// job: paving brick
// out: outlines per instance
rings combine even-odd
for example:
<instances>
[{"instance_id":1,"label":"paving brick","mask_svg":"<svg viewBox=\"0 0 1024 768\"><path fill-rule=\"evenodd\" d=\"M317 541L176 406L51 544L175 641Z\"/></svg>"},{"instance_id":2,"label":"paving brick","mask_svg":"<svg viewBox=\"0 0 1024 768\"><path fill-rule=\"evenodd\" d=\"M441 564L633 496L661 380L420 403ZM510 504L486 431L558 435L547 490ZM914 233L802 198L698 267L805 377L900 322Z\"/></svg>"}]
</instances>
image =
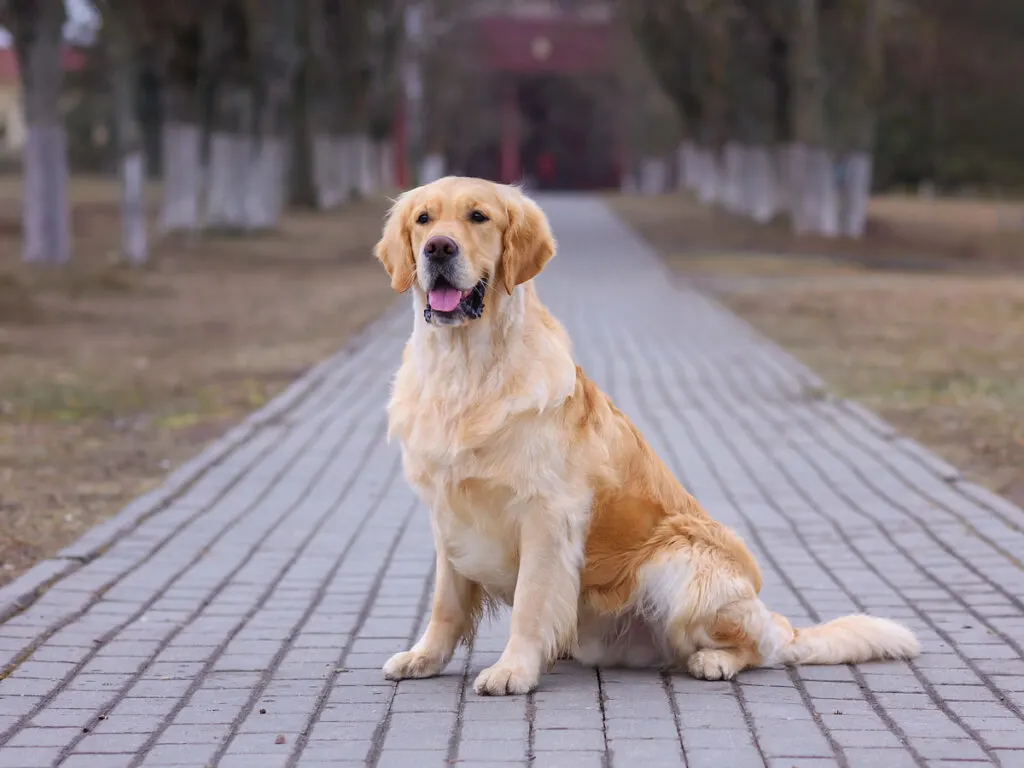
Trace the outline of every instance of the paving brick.
<instances>
[{"instance_id":1,"label":"paving brick","mask_svg":"<svg viewBox=\"0 0 1024 768\"><path fill-rule=\"evenodd\" d=\"M850 768L879 768L883 765L887 768L910 768L919 765L910 752L904 749L872 748L850 748L844 750L845 757Z\"/></svg>"},{"instance_id":2,"label":"paving brick","mask_svg":"<svg viewBox=\"0 0 1024 768\"><path fill-rule=\"evenodd\" d=\"M464 739L459 742L458 753L458 760L475 766L479 761L510 762L522 763L525 759L526 753L526 739L509 740L499 739L492 741L481 741Z\"/></svg>"},{"instance_id":3,"label":"paving brick","mask_svg":"<svg viewBox=\"0 0 1024 768\"><path fill-rule=\"evenodd\" d=\"M0 752L0 768L50 768L54 763L61 750L61 747L4 747Z\"/></svg>"},{"instance_id":4,"label":"paving brick","mask_svg":"<svg viewBox=\"0 0 1024 768\"><path fill-rule=\"evenodd\" d=\"M489 741L526 741L529 729L525 720L464 720L461 729L461 740L466 741L478 740Z\"/></svg>"},{"instance_id":5,"label":"paving brick","mask_svg":"<svg viewBox=\"0 0 1024 768\"><path fill-rule=\"evenodd\" d=\"M641 739L615 738L609 740L609 748L613 758L613 764L623 766L642 765L648 768L655 766L679 766L683 764L682 750L678 739Z\"/></svg>"},{"instance_id":6,"label":"paving brick","mask_svg":"<svg viewBox=\"0 0 1024 768\"><path fill-rule=\"evenodd\" d=\"M68 743L81 733L81 728L68 727L60 728L29 727L21 730L14 734L5 744L5 748L62 746Z\"/></svg>"},{"instance_id":7,"label":"paving brick","mask_svg":"<svg viewBox=\"0 0 1024 768\"><path fill-rule=\"evenodd\" d=\"M756 768L764 766L764 760L754 748L725 748L686 750L687 765L691 768L721 768L726 765L732 768Z\"/></svg>"},{"instance_id":8,"label":"paving brick","mask_svg":"<svg viewBox=\"0 0 1024 768\"><path fill-rule=\"evenodd\" d=\"M83 737L76 747L76 751L84 753L97 754L134 754L147 742L149 734L144 732L130 733L97 733L91 732Z\"/></svg>"}]
</instances>

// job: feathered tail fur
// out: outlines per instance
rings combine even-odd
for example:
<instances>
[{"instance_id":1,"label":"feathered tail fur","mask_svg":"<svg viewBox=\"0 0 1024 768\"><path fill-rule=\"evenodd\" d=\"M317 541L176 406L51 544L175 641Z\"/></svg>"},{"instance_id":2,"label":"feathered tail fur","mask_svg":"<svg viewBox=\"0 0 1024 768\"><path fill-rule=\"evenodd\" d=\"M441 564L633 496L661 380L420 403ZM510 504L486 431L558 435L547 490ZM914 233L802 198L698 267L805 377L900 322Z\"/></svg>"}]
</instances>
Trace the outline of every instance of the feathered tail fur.
<instances>
[{"instance_id":1,"label":"feathered tail fur","mask_svg":"<svg viewBox=\"0 0 1024 768\"><path fill-rule=\"evenodd\" d=\"M874 660L915 658L920 652L920 644L911 629L891 620L859 614L846 616L806 628L794 629L786 618L773 613L774 624L781 632L777 639L781 641L770 655L780 664L853 664Z\"/></svg>"}]
</instances>

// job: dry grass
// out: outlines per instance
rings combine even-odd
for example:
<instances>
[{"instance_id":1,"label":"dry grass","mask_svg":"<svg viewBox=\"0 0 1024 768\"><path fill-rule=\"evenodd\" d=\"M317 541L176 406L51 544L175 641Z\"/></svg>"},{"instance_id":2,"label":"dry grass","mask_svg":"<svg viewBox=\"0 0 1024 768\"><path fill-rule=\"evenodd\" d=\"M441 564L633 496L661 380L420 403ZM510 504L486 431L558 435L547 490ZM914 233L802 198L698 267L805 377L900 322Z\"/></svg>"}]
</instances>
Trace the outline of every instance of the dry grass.
<instances>
[{"instance_id":1,"label":"dry grass","mask_svg":"<svg viewBox=\"0 0 1024 768\"><path fill-rule=\"evenodd\" d=\"M942 268L964 270L1018 269L1024 267L1024 205L982 201L930 200L898 196L882 196L871 201L866 238L856 241L792 236L788 221L780 219L768 225L759 225L746 218L730 215L719 210L694 204L689 197L680 194L655 197L611 196L614 206L660 248L667 251L683 248L690 254L704 250L809 255L828 255L872 266L922 269Z\"/></svg>"},{"instance_id":2,"label":"dry grass","mask_svg":"<svg viewBox=\"0 0 1024 768\"><path fill-rule=\"evenodd\" d=\"M153 266L143 271L129 270L115 265L119 232L115 185L107 181L77 180L73 187L75 251L73 266L58 270L30 270L19 265L19 195L16 182L0 182L0 532L0 584L57 550L140 493L158 484L166 473L344 343L347 336L383 311L393 298L387 280L368 252L380 229L385 201L365 202L333 215L288 215L279 233L251 238L213 237L190 243L165 241L157 244Z\"/></svg>"},{"instance_id":3,"label":"dry grass","mask_svg":"<svg viewBox=\"0 0 1024 768\"><path fill-rule=\"evenodd\" d=\"M715 249L716 234L709 226L701 231L701 247L695 248L686 223L708 216L686 200L621 200L616 205L638 229L655 240L675 267L715 293L730 307L796 355L825 378L837 393L860 401L979 480L1020 503L1024 503L1024 273L1000 270L1000 274L886 271L828 257L742 254L733 250L734 233L724 230ZM929 264L929 253L909 254L922 266Z\"/></svg>"}]
</instances>

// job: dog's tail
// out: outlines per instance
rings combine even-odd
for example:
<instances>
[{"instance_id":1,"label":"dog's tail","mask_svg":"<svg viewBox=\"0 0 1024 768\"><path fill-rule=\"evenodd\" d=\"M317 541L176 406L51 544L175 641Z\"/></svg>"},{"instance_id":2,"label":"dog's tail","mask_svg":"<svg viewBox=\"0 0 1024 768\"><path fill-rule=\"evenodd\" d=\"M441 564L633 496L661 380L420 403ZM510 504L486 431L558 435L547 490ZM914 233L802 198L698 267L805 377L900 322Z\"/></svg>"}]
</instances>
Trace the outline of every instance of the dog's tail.
<instances>
[{"instance_id":1,"label":"dog's tail","mask_svg":"<svg viewBox=\"0 0 1024 768\"><path fill-rule=\"evenodd\" d=\"M846 616L806 628L794 628L786 618L776 613L771 615L777 632L771 632L774 648L763 648L762 653L779 663L792 665L805 664L846 664L887 659L895 660L915 658L920 652L920 644L911 630L895 621L860 614Z\"/></svg>"}]
</instances>

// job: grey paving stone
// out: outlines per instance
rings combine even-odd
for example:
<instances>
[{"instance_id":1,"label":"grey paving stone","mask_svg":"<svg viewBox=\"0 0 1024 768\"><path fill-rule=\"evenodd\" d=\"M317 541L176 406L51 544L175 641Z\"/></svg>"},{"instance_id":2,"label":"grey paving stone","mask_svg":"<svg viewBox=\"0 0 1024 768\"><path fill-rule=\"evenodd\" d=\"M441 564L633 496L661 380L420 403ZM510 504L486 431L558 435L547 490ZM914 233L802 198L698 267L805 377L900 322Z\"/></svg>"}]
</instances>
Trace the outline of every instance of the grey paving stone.
<instances>
[{"instance_id":1,"label":"grey paving stone","mask_svg":"<svg viewBox=\"0 0 1024 768\"><path fill-rule=\"evenodd\" d=\"M609 740L609 747L614 765L623 766L641 765L646 766L683 766L683 753L678 739L622 739L616 738Z\"/></svg>"},{"instance_id":2,"label":"grey paving stone","mask_svg":"<svg viewBox=\"0 0 1024 768\"><path fill-rule=\"evenodd\" d=\"M78 754L74 753L61 763L62 768L128 768L134 759L134 755L88 754Z\"/></svg>"},{"instance_id":3,"label":"grey paving stone","mask_svg":"<svg viewBox=\"0 0 1024 768\"><path fill-rule=\"evenodd\" d=\"M60 747L6 747L0 750L0 768L51 768L61 751Z\"/></svg>"},{"instance_id":4,"label":"grey paving stone","mask_svg":"<svg viewBox=\"0 0 1024 768\"><path fill-rule=\"evenodd\" d=\"M589 752L585 751L567 752L563 751L551 752L536 751L533 763L538 768L582 768L602 768L604 764L604 752Z\"/></svg>"},{"instance_id":5,"label":"grey paving stone","mask_svg":"<svg viewBox=\"0 0 1024 768\"><path fill-rule=\"evenodd\" d=\"M765 764L763 759L755 748L748 748L722 749L724 748L686 750L686 760L689 768L720 768L727 766L738 768L756 768Z\"/></svg>"},{"instance_id":6,"label":"grey paving stone","mask_svg":"<svg viewBox=\"0 0 1024 768\"><path fill-rule=\"evenodd\" d=\"M30 727L21 730L5 743L4 748L31 747L60 747L66 745L82 733L81 728L67 727L54 728Z\"/></svg>"},{"instance_id":7,"label":"grey paving stone","mask_svg":"<svg viewBox=\"0 0 1024 768\"><path fill-rule=\"evenodd\" d=\"M535 732L534 742L535 750L539 752L556 751L603 751L605 747L605 734L599 729L540 729Z\"/></svg>"},{"instance_id":8,"label":"grey paving stone","mask_svg":"<svg viewBox=\"0 0 1024 768\"><path fill-rule=\"evenodd\" d=\"M844 750L848 765L852 768L878 768L882 766L897 768L910 768L919 764L908 750L900 749L874 748L850 748Z\"/></svg>"},{"instance_id":9,"label":"grey paving stone","mask_svg":"<svg viewBox=\"0 0 1024 768\"><path fill-rule=\"evenodd\" d=\"M458 752L458 761L473 765L483 761L502 762L509 763L513 762L522 763L526 756L526 739L509 740L501 738L490 741L480 741L463 738L459 743Z\"/></svg>"}]
</instances>

